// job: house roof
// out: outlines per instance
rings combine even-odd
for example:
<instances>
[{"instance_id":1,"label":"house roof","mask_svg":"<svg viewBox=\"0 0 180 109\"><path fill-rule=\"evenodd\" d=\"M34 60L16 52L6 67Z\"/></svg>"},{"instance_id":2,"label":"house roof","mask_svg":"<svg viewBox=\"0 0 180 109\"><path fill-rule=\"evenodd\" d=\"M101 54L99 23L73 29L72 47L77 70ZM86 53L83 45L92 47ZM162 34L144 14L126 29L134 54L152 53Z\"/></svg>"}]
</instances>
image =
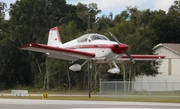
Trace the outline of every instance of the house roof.
<instances>
[{"instance_id":1,"label":"house roof","mask_svg":"<svg viewBox=\"0 0 180 109\"><path fill-rule=\"evenodd\" d=\"M158 48L163 46L164 47L180 55L180 44L174 43L161 43L157 45L152 49L154 50Z\"/></svg>"}]
</instances>

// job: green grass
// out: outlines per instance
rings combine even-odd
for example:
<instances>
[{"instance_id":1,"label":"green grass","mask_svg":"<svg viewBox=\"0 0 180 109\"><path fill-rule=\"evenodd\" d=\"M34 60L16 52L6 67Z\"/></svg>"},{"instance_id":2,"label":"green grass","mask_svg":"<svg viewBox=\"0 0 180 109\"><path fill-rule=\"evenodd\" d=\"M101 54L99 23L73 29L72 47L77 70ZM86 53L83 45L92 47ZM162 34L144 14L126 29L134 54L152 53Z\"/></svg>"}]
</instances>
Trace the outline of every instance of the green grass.
<instances>
[{"instance_id":1,"label":"green grass","mask_svg":"<svg viewBox=\"0 0 180 109\"><path fill-rule=\"evenodd\" d=\"M174 103L180 103L180 97L170 98L172 97L165 98L167 97L155 97L149 98L145 97L147 98L143 97L133 97L135 98L129 97L116 97L118 98L112 97L107 97L91 96L90 98L87 96L49 96L48 100L81 100L96 101L124 101L139 102L159 102ZM17 96L0 96L0 98L5 98L20 99L43 99L42 96L25 96L21 97Z\"/></svg>"},{"instance_id":2,"label":"green grass","mask_svg":"<svg viewBox=\"0 0 180 109\"><path fill-rule=\"evenodd\" d=\"M48 100L83 100L100 101L122 101L139 102L158 102L175 103L180 103L180 96L169 96L169 97L165 95L161 97L154 96L144 95L146 96L138 95L131 95L133 96L126 94L128 95L118 94L122 96L120 96L116 97L115 95L112 97L106 96L108 97L100 96L99 95L98 96L99 92L91 92L92 95L89 99L88 94L88 92L86 91L55 91L51 90L47 91L39 90L28 90L29 95L34 94L38 94L47 93L51 95L52 94L56 94L59 96L49 96ZM10 95L11 90L6 90L4 91L0 91L0 99L1 98L21 99L42 99L42 96L25 96L21 97L17 96L9 96L1 95L1 94L5 93L9 93ZM85 95L83 96L77 96L79 95ZM98 95L96 96L92 96L94 95ZM64 96L61 96L62 95Z\"/></svg>"}]
</instances>

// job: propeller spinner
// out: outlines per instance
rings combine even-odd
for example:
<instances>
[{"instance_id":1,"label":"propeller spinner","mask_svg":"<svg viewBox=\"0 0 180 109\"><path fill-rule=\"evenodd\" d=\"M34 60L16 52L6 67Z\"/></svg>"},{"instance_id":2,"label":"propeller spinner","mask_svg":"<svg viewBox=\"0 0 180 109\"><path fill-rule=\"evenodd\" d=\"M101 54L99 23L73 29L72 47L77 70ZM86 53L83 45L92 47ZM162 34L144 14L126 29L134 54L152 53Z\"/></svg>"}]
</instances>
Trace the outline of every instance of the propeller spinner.
<instances>
[{"instance_id":1,"label":"propeller spinner","mask_svg":"<svg viewBox=\"0 0 180 109\"><path fill-rule=\"evenodd\" d=\"M124 52L130 59L132 63L135 63L135 61L132 57L130 53L125 49ZM115 41L117 41L117 42L120 46L121 44L114 35L110 32L109 34L112 36Z\"/></svg>"}]
</instances>

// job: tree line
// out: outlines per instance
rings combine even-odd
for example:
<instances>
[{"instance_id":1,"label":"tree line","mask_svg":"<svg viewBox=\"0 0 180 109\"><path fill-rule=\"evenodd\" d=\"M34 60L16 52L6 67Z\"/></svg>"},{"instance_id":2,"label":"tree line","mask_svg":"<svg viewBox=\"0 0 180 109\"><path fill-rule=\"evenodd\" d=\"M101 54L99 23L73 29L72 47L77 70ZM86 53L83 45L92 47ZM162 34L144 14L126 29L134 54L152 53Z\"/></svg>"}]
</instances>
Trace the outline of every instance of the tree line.
<instances>
[{"instance_id":1,"label":"tree line","mask_svg":"<svg viewBox=\"0 0 180 109\"><path fill-rule=\"evenodd\" d=\"M63 42L66 42L82 35L88 33L87 28L88 27L87 20L90 14L90 32L103 34L113 41L108 32L112 32L120 41L129 45L129 52L133 54L153 54L152 48L159 43L180 43L180 13L178 4L176 2L170 7L168 12L161 10L150 11L150 9L140 10L136 7L127 6L125 10L114 16L112 12L107 15L102 15L98 17L101 12L96 3L86 4L79 3L76 5L69 4L64 0L18 0L7 9L6 3L0 2L0 90L15 88L29 87L47 90L49 89L62 90L87 90L87 69L86 65L78 72L73 72L68 69L71 64L67 61L56 59L48 58L46 54L39 53L28 51L23 51L19 50L19 47L25 44L33 42L46 44L48 36L49 29L55 26L59 27L61 37ZM100 79L134 80L135 76L139 76L143 75L154 76L158 74L157 65L161 63L155 62L156 65L152 66L152 61L140 62L133 64L128 61L118 64L121 70L121 74L115 75L107 73L108 65L104 64L97 64L95 61L91 61L91 90L99 90L99 83ZM5 11L9 11L10 18L5 21ZM83 63L84 60L78 60L78 63Z\"/></svg>"}]
</instances>

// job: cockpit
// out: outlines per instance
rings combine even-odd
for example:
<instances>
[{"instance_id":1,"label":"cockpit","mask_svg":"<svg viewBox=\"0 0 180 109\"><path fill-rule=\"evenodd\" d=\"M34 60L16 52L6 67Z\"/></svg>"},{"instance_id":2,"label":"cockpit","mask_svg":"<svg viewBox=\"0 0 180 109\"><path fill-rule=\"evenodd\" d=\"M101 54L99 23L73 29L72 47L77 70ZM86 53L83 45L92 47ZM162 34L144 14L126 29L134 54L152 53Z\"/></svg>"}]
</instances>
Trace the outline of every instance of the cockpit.
<instances>
[{"instance_id":1,"label":"cockpit","mask_svg":"<svg viewBox=\"0 0 180 109\"><path fill-rule=\"evenodd\" d=\"M77 39L78 42L89 42L97 40L105 40L109 41L109 39L103 35L99 34L86 34L82 36Z\"/></svg>"}]
</instances>

